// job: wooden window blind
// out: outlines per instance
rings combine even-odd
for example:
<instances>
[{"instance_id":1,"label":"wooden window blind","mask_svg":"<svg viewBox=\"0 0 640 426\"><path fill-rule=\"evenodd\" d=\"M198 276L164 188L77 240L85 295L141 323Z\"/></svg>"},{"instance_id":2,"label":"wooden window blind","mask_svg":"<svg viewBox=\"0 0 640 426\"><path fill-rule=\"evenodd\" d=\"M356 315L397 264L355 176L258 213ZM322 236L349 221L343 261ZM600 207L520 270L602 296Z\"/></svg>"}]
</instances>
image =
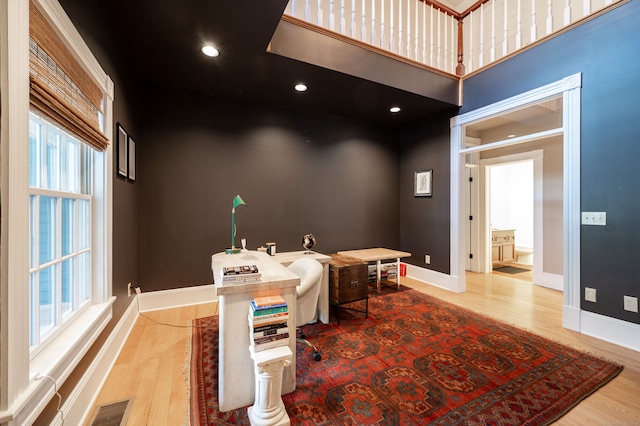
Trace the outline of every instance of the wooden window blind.
<instances>
[{"instance_id":1,"label":"wooden window blind","mask_svg":"<svg viewBox=\"0 0 640 426\"><path fill-rule=\"evenodd\" d=\"M101 127L103 92L78 63L34 4L30 2L29 48L30 66L30 102L32 107L94 148L102 151L108 147L108 140Z\"/></svg>"}]
</instances>

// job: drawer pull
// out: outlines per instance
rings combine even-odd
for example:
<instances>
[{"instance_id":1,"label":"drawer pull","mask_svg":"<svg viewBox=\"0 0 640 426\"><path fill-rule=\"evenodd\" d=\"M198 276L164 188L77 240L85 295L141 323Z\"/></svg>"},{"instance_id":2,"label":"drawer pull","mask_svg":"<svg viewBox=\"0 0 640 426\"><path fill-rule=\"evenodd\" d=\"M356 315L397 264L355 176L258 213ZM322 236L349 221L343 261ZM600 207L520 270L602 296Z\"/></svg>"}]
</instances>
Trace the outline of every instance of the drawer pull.
<instances>
[{"instance_id":1,"label":"drawer pull","mask_svg":"<svg viewBox=\"0 0 640 426\"><path fill-rule=\"evenodd\" d=\"M350 284L350 288L357 288L358 286L358 280L354 280L356 281L351 281Z\"/></svg>"}]
</instances>

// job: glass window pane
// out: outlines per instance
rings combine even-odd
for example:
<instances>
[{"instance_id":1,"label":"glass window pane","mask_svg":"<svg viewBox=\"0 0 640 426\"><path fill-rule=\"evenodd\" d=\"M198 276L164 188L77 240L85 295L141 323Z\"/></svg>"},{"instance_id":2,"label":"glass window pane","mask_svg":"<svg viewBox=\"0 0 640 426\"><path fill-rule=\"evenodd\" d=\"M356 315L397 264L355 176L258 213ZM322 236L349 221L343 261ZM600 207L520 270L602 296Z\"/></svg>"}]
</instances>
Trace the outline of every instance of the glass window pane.
<instances>
[{"instance_id":1,"label":"glass window pane","mask_svg":"<svg viewBox=\"0 0 640 426\"><path fill-rule=\"evenodd\" d=\"M40 185L39 176L39 158L40 146L41 124L33 120L30 120L29 125L29 186L33 187L37 187ZM31 115L30 118L34 118Z\"/></svg>"},{"instance_id":2,"label":"glass window pane","mask_svg":"<svg viewBox=\"0 0 640 426\"><path fill-rule=\"evenodd\" d=\"M56 213L57 212L56 205L57 199L52 197L44 196L40 196L40 203L39 237L40 247L40 265L51 261L55 258L56 252Z\"/></svg>"},{"instance_id":3,"label":"glass window pane","mask_svg":"<svg viewBox=\"0 0 640 426\"><path fill-rule=\"evenodd\" d=\"M47 133L47 138L43 154L44 156L42 166L45 172L42 174L44 181L42 187L47 189L58 190L60 187L59 183L60 169L60 142L59 144L60 137L58 133L54 132L52 127L49 127Z\"/></svg>"},{"instance_id":4,"label":"glass window pane","mask_svg":"<svg viewBox=\"0 0 640 426\"><path fill-rule=\"evenodd\" d=\"M29 267L32 268L36 266L36 262L34 246L34 239L36 227L35 216L35 210L36 204L38 197L34 195L29 195L29 239L30 243L29 252Z\"/></svg>"},{"instance_id":5,"label":"glass window pane","mask_svg":"<svg viewBox=\"0 0 640 426\"><path fill-rule=\"evenodd\" d=\"M56 264L40 271L39 278L39 293L40 337L46 334L55 324L55 312L54 303L56 298L55 295Z\"/></svg>"},{"instance_id":6,"label":"glass window pane","mask_svg":"<svg viewBox=\"0 0 640 426\"><path fill-rule=\"evenodd\" d=\"M62 253L63 257L72 253L74 248L74 205L75 199L64 198L62 201L62 222L61 233Z\"/></svg>"},{"instance_id":7,"label":"glass window pane","mask_svg":"<svg viewBox=\"0 0 640 426\"><path fill-rule=\"evenodd\" d=\"M61 312L63 318L73 310L74 269L74 264L75 258L65 260L62 264L61 284L62 300Z\"/></svg>"},{"instance_id":8,"label":"glass window pane","mask_svg":"<svg viewBox=\"0 0 640 426\"><path fill-rule=\"evenodd\" d=\"M64 160L62 169L63 181L62 190L69 192L78 193L80 186L80 165L79 156L80 154L79 143L75 141L71 138L67 137L65 141Z\"/></svg>"},{"instance_id":9,"label":"glass window pane","mask_svg":"<svg viewBox=\"0 0 640 426\"><path fill-rule=\"evenodd\" d=\"M78 251L84 249L89 248L90 244L90 200L77 200L78 206L78 223L77 227L78 237Z\"/></svg>"},{"instance_id":10,"label":"glass window pane","mask_svg":"<svg viewBox=\"0 0 640 426\"><path fill-rule=\"evenodd\" d=\"M34 346L37 342L36 337L39 336L38 329L39 319L37 315L39 313L36 309L37 302L36 297L38 293L37 290L37 285L38 273L30 274L29 279L30 292L29 303L29 312L30 324L29 331L30 329L29 342L30 346Z\"/></svg>"},{"instance_id":11,"label":"glass window pane","mask_svg":"<svg viewBox=\"0 0 640 426\"><path fill-rule=\"evenodd\" d=\"M80 304L85 301L89 299L91 295L90 284L90 252L86 252L78 256L78 303Z\"/></svg>"}]
</instances>

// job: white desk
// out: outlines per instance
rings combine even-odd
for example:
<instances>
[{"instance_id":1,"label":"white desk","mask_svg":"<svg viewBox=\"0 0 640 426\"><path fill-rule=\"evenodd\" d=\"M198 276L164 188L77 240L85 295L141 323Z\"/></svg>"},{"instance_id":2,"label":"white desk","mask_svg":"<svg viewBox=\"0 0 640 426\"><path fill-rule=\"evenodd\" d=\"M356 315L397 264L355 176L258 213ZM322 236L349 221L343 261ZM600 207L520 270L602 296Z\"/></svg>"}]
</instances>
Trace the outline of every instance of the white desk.
<instances>
[{"instance_id":1,"label":"white desk","mask_svg":"<svg viewBox=\"0 0 640 426\"><path fill-rule=\"evenodd\" d=\"M286 252L278 253L271 258L285 266L289 266L294 261L302 257L310 257L320 262L323 267L323 272L318 304L318 317L321 322L325 324L329 324L329 263L332 257L315 252L308 253L305 251L295 251L293 252Z\"/></svg>"},{"instance_id":2,"label":"white desk","mask_svg":"<svg viewBox=\"0 0 640 426\"><path fill-rule=\"evenodd\" d=\"M282 394L293 392L296 386L296 336L295 332L296 314L296 288L300 283L300 279L293 273L266 253L255 251L249 251L238 254L217 253L212 256L212 269L219 308L219 378L218 391L219 409L224 412L253 404L255 395L254 390L255 382L253 361L250 357L248 323L249 303L256 296L281 294L289 307L289 346L293 354L291 364L283 370ZM261 280L253 283L222 284L220 272L224 266L256 265L261 273Z\"/></svg>"}]
</instances>

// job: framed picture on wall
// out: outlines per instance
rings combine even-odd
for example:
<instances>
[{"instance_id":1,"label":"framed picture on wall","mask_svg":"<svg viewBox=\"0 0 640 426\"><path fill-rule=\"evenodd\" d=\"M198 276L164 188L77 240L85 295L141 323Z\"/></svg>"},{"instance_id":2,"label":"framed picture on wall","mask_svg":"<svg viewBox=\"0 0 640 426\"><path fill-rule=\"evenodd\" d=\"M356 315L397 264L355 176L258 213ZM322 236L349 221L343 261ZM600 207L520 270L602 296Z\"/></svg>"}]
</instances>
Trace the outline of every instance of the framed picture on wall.
<instances>
[{"instance_id":1,"label":"framed picture on wall","mask_svg":"<svg viewBox=\"0 0 640 426\"><path fill-rule=\"evenodd\" d=\"M429 170L415 171L414 192L415 196L432 196L432 169L427 169Z\"/></svg>"},{"instance_id":2,"label":"framed picture on wall","mask_svg":"<svg viewBox=\"0 0 640 426\"><path fill-rule=\"evenodd\" d=\"M118 122L116 135L117 139L117 166L118 174L126 178L128 173L128 135L122 126Z\"/></svg>"},{"instance_id":3,"label":"framed picture on wall","mask_svg":"<svg viewBox=\"0 0 640 426\"><path fill-rule=\"evenodd\" d=\"M136 149L135 142L133 138L129 137L128 140L128 178L134 182L136 178Z\"/></svg>"}]
</instances>

